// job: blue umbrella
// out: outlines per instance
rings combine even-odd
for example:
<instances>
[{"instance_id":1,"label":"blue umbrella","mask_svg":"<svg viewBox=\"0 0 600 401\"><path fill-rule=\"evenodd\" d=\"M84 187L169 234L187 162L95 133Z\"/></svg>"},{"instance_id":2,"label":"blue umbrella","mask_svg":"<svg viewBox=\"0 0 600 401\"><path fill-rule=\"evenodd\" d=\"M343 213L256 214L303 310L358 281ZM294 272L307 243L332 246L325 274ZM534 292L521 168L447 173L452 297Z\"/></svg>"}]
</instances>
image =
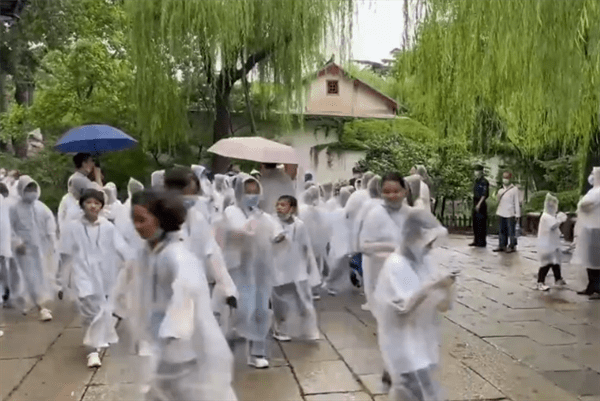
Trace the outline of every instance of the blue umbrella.
<instances>
[{"instance_id":1,"label":"blue umbrella","mask_svg":"<svg viewBox=\"0 0 600 401\"><path fill-rule=\"evenodd\" d=\"M99 154L123 150L132 148L136 146L138 142L133 138L116 128L106 125L84 125L70 130L61 137L56 143L55 148L59 151L65 153L84 153Z\"/></svg>"}]
</instances>

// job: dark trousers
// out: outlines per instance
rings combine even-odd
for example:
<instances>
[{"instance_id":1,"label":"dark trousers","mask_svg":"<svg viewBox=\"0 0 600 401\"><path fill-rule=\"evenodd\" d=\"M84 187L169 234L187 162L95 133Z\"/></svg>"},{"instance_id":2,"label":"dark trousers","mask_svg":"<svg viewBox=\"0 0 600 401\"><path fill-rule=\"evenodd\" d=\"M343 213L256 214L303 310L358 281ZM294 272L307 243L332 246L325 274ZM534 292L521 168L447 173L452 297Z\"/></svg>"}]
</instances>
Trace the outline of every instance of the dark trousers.
<instances>
[{"instance_id":1,"label":"dark trousers","mask_svg":"<svg viewBox=\"0 0 600 401\"><path fill-rule=\"evenodd\" d=\"M510 239L510 248L516 248L517 244L516 231L516 218L506 218L500 217L499 248L506 249Z\"/></svg>"},{"instance_id":2,"label":"dark trousers","mask_svg":"<svg viewBox=\"0 0 600 401\"><path fill-rule=\"evenodd\" d=\"M473 219L474 241L474 245L484 247L487 245L486 239L487 235L487 208L485 202L480 208L478 212L474 209L473 212Z\"/></svg>"},{"instance_id":3,"label":"dark trousers","mask_svg":"<svg viewBox=\"0 0 600 401\"><path fill-rule=\"evenodd\" d=\"M540 268L538 272L538 283L544 283L547 275L550 269L552 269L555 280L555 282L561 280L562 280L561 272L561 268L560 265L556 264L550 264L552 265L547 265Z\"/></svg>"}]
</instances>

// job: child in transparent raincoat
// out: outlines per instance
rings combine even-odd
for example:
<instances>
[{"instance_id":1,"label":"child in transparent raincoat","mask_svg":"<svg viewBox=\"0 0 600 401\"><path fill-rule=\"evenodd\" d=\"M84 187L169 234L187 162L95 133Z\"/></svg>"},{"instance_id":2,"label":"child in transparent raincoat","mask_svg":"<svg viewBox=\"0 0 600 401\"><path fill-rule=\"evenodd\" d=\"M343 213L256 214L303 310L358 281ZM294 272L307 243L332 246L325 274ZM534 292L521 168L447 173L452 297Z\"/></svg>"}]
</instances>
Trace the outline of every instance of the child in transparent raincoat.
<instances>
[{"instance_id":1,"label":"child in transparent raincoat","mask_svg":"<svg viewBox=\"0 0 600 401\"><path fill-rule=\"evenodd\" d=\"M399 247L387 260L379 276L374 297L374 315L377 321L378 333L378 340L385 366L391 378L390 401L442 401L439 386L434 377L434 371L439 362L439 336L440 332L438 311L445 311L450 307L451 293L450 289L455 281L455 274L442 274L435 269L431 256L431 251L438 241L447 235L447 232L429 211L414 209L408 214L402 230Z\"/></svg>"},{"instance_id":2,"label":"child in transparent raincoat","mask_svg":"<svg viewBox=\"0 0 600 401\"><path fill-rule=\"evenodd\" d=\"M186 219L186 210L179 196L151 190L147 190L135 195L132 202L134 223L137 231L147 244L138 256L132 286L136 302L131 311L135 322L134 338L149 342L154 350L149 381L150 385L146 395L147 401L235 401L236 397L232 387L233 356L213 314L210 305L210 295L206 277L198 272L198 267L204 263L195 257L180 240L179 230Z\"/></svg>"},{"instance_id":3,"label":"child in transparent raincoat","mask_svg":"<svg viewBox=\"0 0 600 401\"><path fill-rule=\"evenodd\" d=\"M114 327L116 322L113 316L112 294L122 262L131 260L130 248L113 224L99 215L104 205L105 196L98 184L91 184L98 189L88 188L81 196L79 202L84 214L81 219L67 223L62 233L60 249L61 257L61 270L58 275L61 288L59 299L63 299L63 294L68 288L73 291L78 309L82 319L82 327L84 331L84 343L87 348L87 359L88 367L94 368L102 365L99 355L100 349L107 347L118 340Z\"/></svg>"},{"instance_id":4,"label":"child in transparent raincoat","mask_svg":"<svg viewBox=\"0 0 600 401\"><path fill-rule=\"evenodd\" d=\"M545 283L545 279L550 269L552 269L556 285L565 287L566 283L561 275L560 256L561 254L560 249L561 245L560 236L560 225L568 219L565 213L558 213L558 199L550 194L547 194L545 200L544 211L541 217L538 230L538 252L540 259L541 266L538 273L538 277L536 289L542 291L548 291L549 287Z\"/></svg>"},{"instance_id":5,"label":"child in transparent raincoat","mask_svg":"<svg viewBox=\"0 0 600 401\"><path fill-rule=\"evenodd\" d=\"M57 226L53 215L48 207L39 200L40 192L39 185L30 177L25 175L20 177L17 185L17 189L20 199L10 207L10 219L13 237L12 241L13 247L12 251L16 262L21 272L24 282L24 289L32 302L38 308L41 321L47 321L52 320L52 315L47 305L55 293L54 280L57 268L57 262L55 251Z\"/></svg>"},{"instance_id":6,"label":"child in transparent raincoat","mask_svg":"<svg viewBox=\"0 0 600 401\"><path fill-rule=\"evenodd\" d=\"M248 364L257 368L265 368L269 367L268 354L268 336L271 325L272 312L269 307L269 302L272 292L274 276L273 244L284 240L284 231L274 217L262 211L259 207L262 190L257 180L246 174L238 174L234 184L236 203L226 208L222 224L224 248L227 265L240 294L237 307L232 316L232 325L237 334L248 340Z\"/></svg>"},{"instance_id":7,"label":"child in transparent raincoat","mask_svg":"<svg viewBox=\"0 0 600 401\"><path fill-rule=\"evenodd\" d=\"M293 338L312 340L319 339L316 311L314 307L311 292L311 282L318 282L320 277L307 230L303 222L296 217L298 203L295 197L288 195L284 195L278 200L276 208L278 217L285 233L285 238L274 246L275 269L272 302L274 317L274 337L279 341L289 341Z\"/></svg>"}]
</instances>

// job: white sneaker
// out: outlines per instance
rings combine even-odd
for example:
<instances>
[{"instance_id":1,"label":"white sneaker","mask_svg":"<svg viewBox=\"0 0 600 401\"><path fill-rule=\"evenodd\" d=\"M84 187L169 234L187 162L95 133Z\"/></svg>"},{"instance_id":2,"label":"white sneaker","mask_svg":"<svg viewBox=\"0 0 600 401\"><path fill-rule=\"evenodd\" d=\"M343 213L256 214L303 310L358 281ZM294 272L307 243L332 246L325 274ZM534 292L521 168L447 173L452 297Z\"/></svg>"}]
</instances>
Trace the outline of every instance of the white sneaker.
<instances>
[{"instance_id":1,"label":"white sneaker","mask_svg":"<svg viewBox=\"0 0 600 401\"><path fill-rule=\"evenodd\" d=\"M337 295L337 291L329 288L327 290L328 295L332 296L336 296Z\"/></svg>"},{"instance_id":2,"label":"white sneaker","mask_svg":"<svg viewBox=\"0 0 600 401\"><path fill-rule=\"evenodd\" d=\"M4 333L1 329L0 331L0 336L1 338L4 334Z\"/></svg>"},{"instance_id":3,"label":"white sneaker","mask_svg":"<svg viewBox=\"0 0 600 401\"><path fill-rule=\"evenodd\" d=\"M370 311L370 307L369 307L368 303L364 303L366 304L361 305L361 310L366 311Z\"/></svg>"},{"instance_id":4,"label":"white sneaker","mask_svg":"<svg viewBox=\"0 0 600 401\"><path fill-rule=\"evenodd\" d=\"M97 368L101 366L101 361L98 352L91 352L87 357L87 366L90 368Z\"/></svg>"},{"instance_id":5,"label":"white sneaker","mask_svg":"<svg viewBox=\"0 0 600 401\"><path fill-rule=\"evenodd\" d=\"M563 279L559 280L557 280L555 284L556 287L566 287L567 285L566 281Z\"/></svg>"},{"instance_id":6,"label":"white sneaker","mask_svg":"<svg viewBox=\"0 0 600 401\"><path fill-rule=\"evenodd\" d=\"M51 311L45 308L44 308L40 310L40 320L43 321L51 321L53 318Z\"/></svg>"},{"instance_id":7,"label":"white sneaker","mask_svg":"<svg viewBox=\"0 0 600 401\"><path fill-rule=\"evenodd\" d=\"M282 342L287 342L291 341L291 337L286 335L275 333L274 332L273 336L277 341Z\"/></svg>"},{"instance_id":8,"label":"white sneaker","mask_svg":"<svg viewBox=\"0 0 600 401\"><path fill-rule=\"evenodd\" d=\"M264 369L269 367L269 362L266 358L262 357L249 356L248 361L248 365L252 366L258 369Z\"/></svg>"},{"instance_id":9,"label":"white sneaker","mask_svg":"<svg viewBox=\"0 0 600 401\"><path fill-rule=\"evenodd\" d=\"M535 289L539 291L547 291L551 288L543 283L540 283L538 282Z\"/></svg>"},{"instance_id":10,"label":"white sneaker","mask_svg":"<svg viewBox=\"0 0 600 401\"><path fill-rule=\"evenodd\" d=\"M320 300L321 298L320 294L313 294L313 300Z\"/></svg>"}]
</instances>

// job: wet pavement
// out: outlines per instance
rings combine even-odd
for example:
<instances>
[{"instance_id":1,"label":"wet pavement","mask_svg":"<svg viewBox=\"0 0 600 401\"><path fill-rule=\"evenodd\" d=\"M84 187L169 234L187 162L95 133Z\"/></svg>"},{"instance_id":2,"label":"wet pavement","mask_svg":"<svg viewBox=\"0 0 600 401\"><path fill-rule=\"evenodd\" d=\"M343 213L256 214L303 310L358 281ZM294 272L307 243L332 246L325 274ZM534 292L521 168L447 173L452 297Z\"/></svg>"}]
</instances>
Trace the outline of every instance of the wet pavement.
<instances>
[{"instance_id":1,"label":"wet pavement","mask_svg":"<svg viewBox=\"0 0 600 401\"><path fill-rule=\"evenodd\" d=\"M461 270L454 307L443 319L442 361L440 373L447 400L569 401L573 400L600 401L600 301L591 301L575 293L583 284L583 271L565 264L562 272L569 285L565 288L542 293L533 290L538 266L533 238L520 238L519 253L497 255L490 251L497 240L491 239L487 250L468 248L468 237L452 236L442 255L443 264ZM323 339L315 343L272 343L271 368L259 371L245 366L245 345L236 343L235 387L240 401L382 401L387 399L381 388L382 363L377 344L375 322L370 313L360 310L364 298L357 292L335 297L325 296L317 303ZM143 399L138 392L133 365L144 365L143 358L130 355L126 333L122 344L117 344L104 354L102 368L94 370L86 368L81 329L71 303L57 303L54 322L40 323L35 315L23 316L11 309L3 309L1 328L6 333L0 340L0 396L2 400L81 400L86 401ZM551 272L546 283L552 286L553 278Z\"/></svg>"}]
</instances>

